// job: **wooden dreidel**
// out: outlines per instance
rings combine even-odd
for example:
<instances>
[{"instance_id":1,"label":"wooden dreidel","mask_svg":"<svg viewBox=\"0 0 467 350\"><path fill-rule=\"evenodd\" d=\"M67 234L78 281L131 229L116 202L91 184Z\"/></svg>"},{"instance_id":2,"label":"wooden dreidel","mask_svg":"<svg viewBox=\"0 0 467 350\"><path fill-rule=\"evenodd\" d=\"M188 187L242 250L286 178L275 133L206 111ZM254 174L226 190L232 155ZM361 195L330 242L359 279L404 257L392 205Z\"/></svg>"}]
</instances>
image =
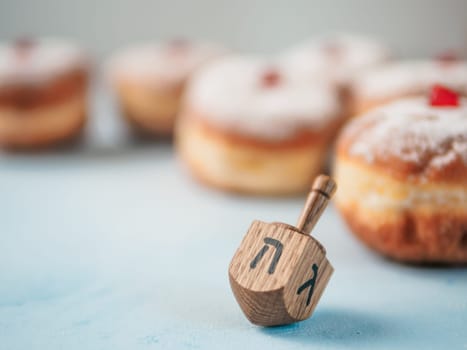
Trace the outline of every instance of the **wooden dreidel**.
<instances>
[{"instance_id":1,"label":"wooden dreidel","mask_svg":"<svg viewBox=\"0 0 467 350\"><path fill-rule=\"evenodd\" d=\"M232 290L235 297L245 315L252 323L263 326L271 326L288 324L308 318L314 310L333 272L333 268L327 259L325 249L319 242L309 235L336 189L336 184L329 176L321 175L315 179L304 208L296 227L283 223L264 223L255 219L231 261L229 269L229 277Z\"/></svg>"}]
</instances>

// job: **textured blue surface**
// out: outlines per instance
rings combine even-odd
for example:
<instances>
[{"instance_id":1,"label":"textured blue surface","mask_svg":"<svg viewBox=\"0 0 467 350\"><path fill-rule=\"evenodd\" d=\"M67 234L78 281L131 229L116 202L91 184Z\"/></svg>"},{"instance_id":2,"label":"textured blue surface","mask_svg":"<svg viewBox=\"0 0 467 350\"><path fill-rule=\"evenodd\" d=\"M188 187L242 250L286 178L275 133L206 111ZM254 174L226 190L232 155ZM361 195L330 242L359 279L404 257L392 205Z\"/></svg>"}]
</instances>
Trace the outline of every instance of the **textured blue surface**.
<instances>
[{"instance_id":1,"label":"textured blue surface","mask_svg":"<svg viewBox=\"0 0 467 350\"><path fill-rule=\"evenodd\" d=\"M266 329L249 325L235 302L228 284L227 267L231 257L252 220L295 222L301 209L302 199L269 200L226 196L197 186L182 174L169 146L142 147L123 152L90 152L0 159L0 349L207 349L265 348L270 349L388 349L401 348L442 349L467 349L467 269L415 268L389 262L367 251L348 233L332 207L325 214L313 233L325 245L336 271L312 319L294 325Z\"/></svg>"}]
</instances>

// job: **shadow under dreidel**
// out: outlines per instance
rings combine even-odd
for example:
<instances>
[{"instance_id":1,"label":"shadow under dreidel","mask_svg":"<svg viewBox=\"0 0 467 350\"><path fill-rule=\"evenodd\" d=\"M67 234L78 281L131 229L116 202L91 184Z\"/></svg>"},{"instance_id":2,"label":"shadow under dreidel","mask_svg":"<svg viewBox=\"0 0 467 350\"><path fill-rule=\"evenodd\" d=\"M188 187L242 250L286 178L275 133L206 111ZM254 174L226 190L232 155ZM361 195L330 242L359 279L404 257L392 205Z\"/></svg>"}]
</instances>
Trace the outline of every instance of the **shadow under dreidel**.
<instances>
[{"instance_id":1,"label":"shadow under dreidel","mask_svg":"<svg viewBox=\"0 0 467 350\"><path fill-rule=\"evenodd\" d=\"M380 318L375 315L353 310L343 309L323 309L318 311L309 319L302 322L284 326L270 327L261 329L262 332L271 336L292 340L301 343L324 343L333 344L342 342L343 344L356 343L369 343L387 338L396 338L399 332L397 325L389 320L385 320L382 314Z\"/></svg>"}]
</instances>

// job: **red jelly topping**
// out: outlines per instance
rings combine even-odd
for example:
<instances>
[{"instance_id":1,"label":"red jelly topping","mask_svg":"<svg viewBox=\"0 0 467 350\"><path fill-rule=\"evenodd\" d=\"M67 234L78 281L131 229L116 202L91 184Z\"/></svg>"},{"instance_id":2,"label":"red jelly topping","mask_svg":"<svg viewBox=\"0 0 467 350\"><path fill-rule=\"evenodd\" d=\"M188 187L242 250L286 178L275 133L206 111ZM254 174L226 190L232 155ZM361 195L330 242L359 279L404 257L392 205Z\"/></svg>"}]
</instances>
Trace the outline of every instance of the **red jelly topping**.
<instances>
[{"instance_id":1,"label":"red jelly topping","mask_svg":"<svg viewBox=\"0 0 467 350\"><path fill-rule=\"evenodd\" d=\"M323 49L326 55L330 57L331 58L338 58L342 55L343 51L343 48L339 43L335 42L328 42L323 45Z\"/></svg>"},{"instance_id":2,"label":"red jelly topping","mask_svg":"<svg viewBox=\"0 0 467 350\"><path fill-rule=\"evenodd\" d=\"M430 99L430 105L437 107L454 107L459 106L459 98L458 94L454 91L448 88L441 85L434 85L431 90Z\"/></svg>"},{"instance_id":3,"label":"red jelly topping","mask_svg":"<svg viewBox=\"0 0 467 350\"><path fill-rule=\"evenodd\" d=\"M273 87L277 86L280 82L281 81L281 77L278 71L274 69L269 69L264 72L261 78L261 82L262 86L267 87Z\"/></svg>"},{"instance_id":4,"label":"red jelly topping","mask_svg":"<svg viewBox=\"0 0 467 350\"><path fill-rule=\"evenodd\" d=\"M28 49L35 45L35 40L30 37L24 36L26 37L20 37L15 40L13 44L16 47L14 48L23 49Z\"/></svg>"},{"instance_id":5,"label":"red jelly topping","mask_svg":"<svg viewBox=\"0 0 467 350\"><path fill-rule=\"evenodd\" d=\"M187 40L183 38L175 38L168 42L168 46L170 51L176 53L183 51L189 48L190 44L191 43Z\"/></svg>"},{"instance_id":6,"label":"red jelly topping","mask_svg":"<svg viewBox=\"0 0 467 350\"><path fill-rule=\"evenodd\" d=\"M23 58L26 57L33 48L35 45L35 40L29 37L20 37L13 42L13 47L19 58Z\"/></svg>"},{"instance_id":7,"label":"red jelly topping","mask_svg":"<svg viewBox=\"0 0 467 350\"><path fill-rule=\"evenodd\" d=\"M454 51L446 51L436 56L436 60L441 63L444 64L450 64L455 63L459 61L459 57L457 53Z\"/></svg>"}]
</instances>

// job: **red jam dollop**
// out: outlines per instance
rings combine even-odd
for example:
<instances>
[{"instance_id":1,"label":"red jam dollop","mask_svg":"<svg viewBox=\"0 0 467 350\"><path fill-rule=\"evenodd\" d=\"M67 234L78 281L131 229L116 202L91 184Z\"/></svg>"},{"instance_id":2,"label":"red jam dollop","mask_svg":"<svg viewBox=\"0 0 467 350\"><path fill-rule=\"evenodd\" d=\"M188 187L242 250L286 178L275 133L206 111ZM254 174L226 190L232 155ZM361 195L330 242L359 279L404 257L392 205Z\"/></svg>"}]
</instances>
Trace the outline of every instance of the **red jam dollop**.
<instances>
[{"instance_id":1,"label":"red jam dollop","mask_svg":"<svg viewBox=\"0 0 467 350\"><path fill-rule=\"evenodd\" d=\"M458 94L454 91L444 86L438 84L433 86L431 90L429 102L431 106L438 107L455 107L459 106L459 98Z\"/></svg>"},{"instance_id":2,"label":"red jam dollop","mask_svg":"<svg viewBox=\"0 0 467 350\"><path fill-rule=\"evenodd\" d=\"M263 74L261 78L261 86L269 88L274 87L280 84L281 79L281 75L280 74L276 69L271 68L271 69L266 70Z\"/></svg>"},{"instance_id":3,"label":"red jam dollop","mask_svg":"<svg viewBox=\"0 0 467 350\"><path fill-rule=\"evenodd\" d=\"M19 59L23 59L28 57L34 47L36 43L34 39L29 37L24 36L26 37L21 37L16 39L13 43L14 50L16 54Z\"/></svg>"},{"instance_id":4,"label":"red jam dollop","mask_svg":"<svg viewBox=\"0 0 467 350\"><path fill-rule=\"evenodd\" d=\"M441 64L444 65L450 65L456 63L460 61L460 59L458 55L455 51L451 50L450 51L446 51L441 53L442 54L437 55L435 59Z\"/></svg>"}]
</instances>

